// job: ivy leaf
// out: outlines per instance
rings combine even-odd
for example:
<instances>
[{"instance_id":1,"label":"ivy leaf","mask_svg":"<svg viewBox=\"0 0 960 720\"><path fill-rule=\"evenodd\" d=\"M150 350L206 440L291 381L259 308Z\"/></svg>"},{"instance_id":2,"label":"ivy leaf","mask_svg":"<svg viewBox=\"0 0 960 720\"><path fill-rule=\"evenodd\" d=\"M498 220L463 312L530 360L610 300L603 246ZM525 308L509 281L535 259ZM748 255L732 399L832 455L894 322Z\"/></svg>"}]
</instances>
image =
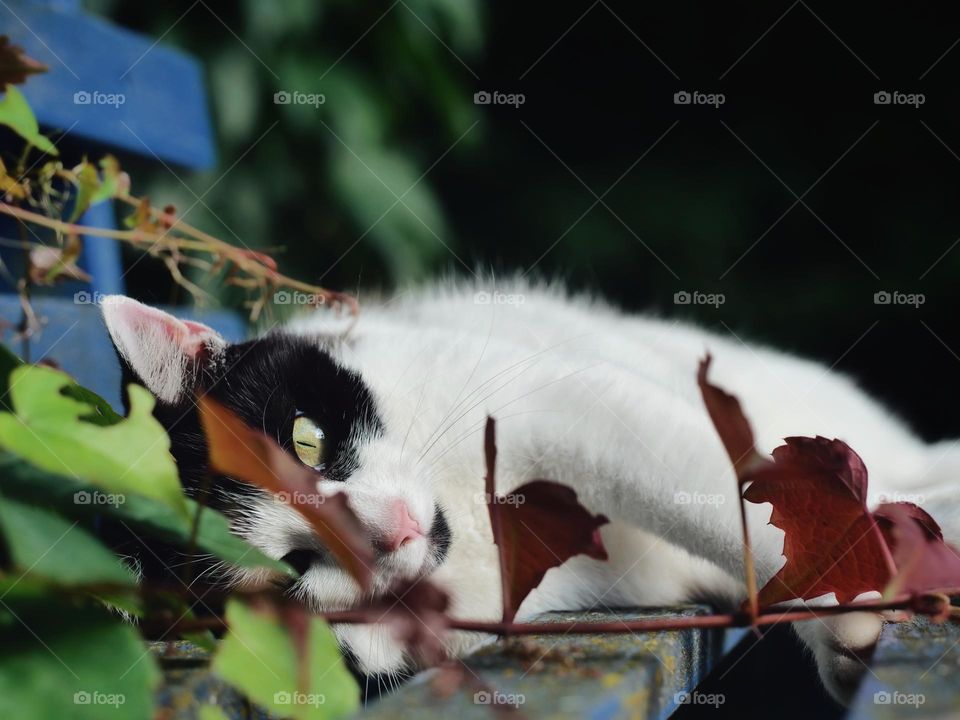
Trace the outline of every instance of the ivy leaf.
<instances>
[{"instance_id":1,"label":"ivy leaf","mask_svg":"<svg viewBox=\"0 0 960 720\"><path fill-rule=\"evenodd\" d=\"M698 380L711 418L735 468L745 501L772 504L771 524L784 530L784 566L759 592L759 605L766 606L790 600L808 600L833 592L841 605L866 592L883 590L886 598L960 592L960 551L944 543L936 522L918 506L908 503L886 504L871 512L867 506L868 472L861 458L843 441L818 437L790 437L766 459L755 450L751 427L736 398L708 382L709 356L700 365Z\"/></svg>"},{"instance_id":2,"label":"ivy leaf","mask_svg":"<svg viewBox=\"0 0 960 720\"><path fill-rule=\"evenodd\" d=\"M22 48L11 43L9 37L5 35L0 35L0 86L10 83L19 84L25 83L29 75L47 72L49 68L42 63L28 56Z\"/></svg>"},{"instance_id":3,"label":"ivy leaf","mask_svg":"<svg viewBox=\"0 0 960 720\"><path fill-rule=\"evenodd\" d=\"M24 364L22 360L8 348L4 345L0 344L0 409L12 411L12 406L9 394L9 382L10 374L18 367Z\"/></svg>"},{"instance_id":4,"label":"ivy leaf","mask_svg":"<svg viewBox=\"0 0 960 720\"><path fill-rule=\"evenodd\" d=\"M495 492L495 470L496 452L494 419L488 417L485 431L486 483L486 499L494 539L499 551L503 599L503 622L512 621L522 601L541 581L549 569L560 565L575 555L585 554L598 560L606 560L607 556L597 529L609 521L605 516L592 514L580 505L574 491L568 487L548 480L536 480L526 484L506 496L498 496Z\"/></svg>"},{"instance_id":5,"label":"ivy leaf","mask_svg":"<svg viewBox=\"0 0 960 720\"><path fill-rule=\"evenodd\" d=\"M212 669L225 680L236 687L254 702L279 716L308 720L343 717L357 711L359 704L359 688L345 665L332 632L320 618L299 615L295 623L287 623L277 611L265 604L254 608L234 598L227 602L226 615L229 631L221 642L213 661Z\"/></svg>"},{"instance_id":6,"label":"ivy leaf","mask_svg":"<svg viewBox=\"0 0 960 720\"><path fill-rule=\"evenodd\" d=\"M135 578L111 551L79 525L46 510L6 498L0 498L0 529L16 575L45 578L61 585L83 585L101 583L135 586Z\"/></svg>"},{"instance_id":7,"label":"ivy leaf","mask_svg":"<svg viewBox=\"0 0 960 720\"><path fill-rule=\"evenodd\" d=\"M125 497L122 503L93 504L90 499L94 497L95 486L44 471L5 451L0 451L0 490L7 497L30 503L43 503L65 518L76 519L89 524L96 516L103 522L123 522L140 536L187 548L191 537L192 522L166 504L153 499L134 494ZM296 574L287 564L270 558L231 532L227 518L213 508L205 507L200 517L195 546L197 553L210 554L233 565L253 569L265 568L289 576ZM192 519L199 506L192 499L186 499L188 514Z\"/></svg>"},{"instance_id":8,"label":"ivy leaf","mask_svg":"<svg viewBox=\"0 0 960 720\"><path fill-rule=\"evenodd\" d=\"M71 380L71 383L61 390L62 394L94 407L92 411L80 419L100 425L110 425L120 422L123 418L113 410L109 403L97 394ZM0 408L13 413L13 409L9 396L10 375L16 369L24 365L23 361L12 351L4 345L0 343Z\"/></svg>"},{"instance_id":9,"label":"ivy leaf","mask_svg":"<svg viewBox=\"0 0 960 720\"><path fill-rule=\"evenodd\" d=\"M9 392L15 413L0 412L0 445L37 466L54 473L88 481L111 493L137 493L164 503L187 519L188 510L180 485L175 463L169 452L169 438L151 413L155 401L148 391L136 385L129 386L130 412L126 419L108 426L87 422L83 419L97 412L96 406L69 396L64 390L74 384L66 374L46 367L22 366L11 372Z\"/></svg>"},{"instance_id":10,"label":"ivy leaf","mask_svg":"<svg viewBox=\"0 0 960 720\"><path fill-rule=\"evenodd\" d=\"M793 599L807 600L833 592L840 603L849 602L863 592L882 590L896 571L891 554L878 525L867 507L867 474L861 458L842 441L820 437L812 438L791 437L773 452L774 463L749 475L750 484L742 496L752 503L770 502L773 506L770 523L784 530L785 566L760 590L759 601L762 607Z\"/></svg>"},{"instance_id":11,"label":"ivy leaf","mask_svg":"<svg viewBox=\"0 0 960 720\"><path fill-rule=\"evenodd\" d=\"M904 594L915 595L930 593L934 591L951 595L960 594L960 551L944 542L939 525L921 508L909 502L882 504L873 512L892 548L898 570L883 594L890 599Z\"/></svg>"},{"instance_id":12,"label":"ivy leaf","mask_svg":"<svg viewBox=\"0 0 960 720\"><path fill-rule=\"evenodd\" d=\"M202 705L199 710L199 716L200 720L229 720L220 707L213 705Z\"/></svg>"},{"instance_id":13,"label":"ivy leaf","mask_svg":"<svg viewBox=\"0 0 960 720\"><path fill-rule=\"evenodd\" d=\"M364 590L370 589L375 554L358 520L347 504L347 494L321 495L317 490L318 477L315 472L293 458L268 436L249 427L223 406L208 397L200 397L198 403L201 421L208 443L211 469L281 495L310 522L314 531L326 547Z\"/></svg>"},{"instance_id":14,"label":"ivy leaf","mask_svg":"<svg viewBox=\"0 0 960 720\"><path fill-rule=\"evenodd\" d=\"M756 450L753 432L737 398L718 387L708 382L708 373L712 359L709 353L699 365L697 379L708 413L732 462L738 479L742 484L744 476L751 467L762 466L769 462Z\"/></svg>"},{"instance_id":15,"label":"ivy leaf","mask_svg":"<svg viewBox=\"0 0 960 720\"><path fill-rule=\"evenodd\" d=\"M97 607L78 606L50 595L20 599L16 590L6 595L0 610L0 640L4 649L0 656L0 717L22 720L47 720L51 718L70 718L74 720L102 720L106 717L148 718L153 716L153 692L161 678L155 662L144 650L143 642L134 626Z\"/></svg>"},{"instance_id":16,"label":"ivy leaf","mask_svg":"<svg viewBox=\"0 0 960 720\"><path fill-rule=\"evenodd\" d=\"M5 87L5 95L0 101L0 125L4 125L10 128L28 142L42 151L55 156L59 156L59 151L48 138L40 133L38 123L32 110L24 97L15 86L8 83Z\"/></svg>"}]
</instances>

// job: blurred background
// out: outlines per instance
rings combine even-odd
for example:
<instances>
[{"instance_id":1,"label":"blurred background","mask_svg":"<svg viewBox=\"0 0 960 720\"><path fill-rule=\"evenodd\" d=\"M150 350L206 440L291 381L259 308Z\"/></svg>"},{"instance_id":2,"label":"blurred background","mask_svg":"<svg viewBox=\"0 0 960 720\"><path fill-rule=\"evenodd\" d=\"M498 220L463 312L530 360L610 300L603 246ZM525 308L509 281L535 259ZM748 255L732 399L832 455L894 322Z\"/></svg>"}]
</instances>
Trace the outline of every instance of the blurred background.
<instances>
[{"instance_id":1,"label":"blurred background","mask_svg":"<svg viewBox=\"0 0 960 720\"><path fill-rule=\"evenodd\" d=\"M960 209L952 199L960 176L960 131L957 127L953 83L960 61L957 30L932 7L881 3L665 3L583 2L545 9L526 3L432 0L369 2L329 0L132 3L90 0L86 8L198 56L206 69L219 149L218 167L203 175L176 175L154 163L133 172L134 187L160 204L171 202L193 223L229 241L265 248L281 246L280 268L302 279L341 289L387 287L444 273L468 274L481 268L564 278L574 287L593 289L627 308L695 318L711 326L817 358L857 377L929 438L960 435L960 419L949 399L960 394L960 342L955 289L960 267ZM161 263L140 262L128 276L129 286L150 301L169 301L171 285ZM874 304L878 291L924 294L922 306ZM679 291L723 294L723 305L675 305ZM674 104L681 91L724 95L722 105ZM874 104L881 91L923 95L923 105ZM524 95L522 105L473 103L479 91ZM324 104L274 104L277 92L324 95Z\"/></svg>"},{"instance_id":2,"label":"blurred background","mask_svg":"<svg viewBox=\"0 0 960 720\"><path fill-rule=\"evenodd\" d=\"M196 175L123 158L138 191L161 205L171 202L194 224L226 240L256 248L285 248L276 257L287 274L337 289L389 288L446 273L466 275L481 269L565 279L572 287L594 290L627 308L695 319L711 327L813 357L855 377L930 440L960 435L960 416L952 407L960 392L960 349L956 281L960 274L960 209L954 201L960 170L954 79L960 66L957 28L932 5L803 2L632 3L603 0L549 5L479 0L310 0L137 3L91 0L85 8L197 56L205 68L218 142L218 166ZM753 692L778 692L780 674L810 677L808 664L784 633L778 649L750 651L735 672ZM146 261L135 264L127 278L132 294L151 302L178 300L162 264ZM822 700L818 687L783 689L795 714Z\"/></svg>"}]
</instances>

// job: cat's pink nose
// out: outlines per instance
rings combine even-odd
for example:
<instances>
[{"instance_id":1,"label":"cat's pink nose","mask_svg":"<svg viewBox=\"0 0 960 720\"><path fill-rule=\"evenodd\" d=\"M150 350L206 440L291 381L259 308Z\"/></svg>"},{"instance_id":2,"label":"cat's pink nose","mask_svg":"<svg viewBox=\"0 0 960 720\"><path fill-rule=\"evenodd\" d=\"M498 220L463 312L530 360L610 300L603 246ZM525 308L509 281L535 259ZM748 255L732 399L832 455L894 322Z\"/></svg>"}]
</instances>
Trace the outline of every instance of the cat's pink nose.
<instances>
[{"instance_id":1,"label":"cat's pink nose","mask_svg":"<svg viewBox=\"0 0 960 720\"><path fill-rule=\"evenodd\" d=\"M393 552L408 542L412 541L424 535L419 523L412 516L406 503L402 500L397 499L390 504L388 512L389 521L385 524L386 530L382 542L383 548L389 552Z\"/></svg>"}]
</instances>

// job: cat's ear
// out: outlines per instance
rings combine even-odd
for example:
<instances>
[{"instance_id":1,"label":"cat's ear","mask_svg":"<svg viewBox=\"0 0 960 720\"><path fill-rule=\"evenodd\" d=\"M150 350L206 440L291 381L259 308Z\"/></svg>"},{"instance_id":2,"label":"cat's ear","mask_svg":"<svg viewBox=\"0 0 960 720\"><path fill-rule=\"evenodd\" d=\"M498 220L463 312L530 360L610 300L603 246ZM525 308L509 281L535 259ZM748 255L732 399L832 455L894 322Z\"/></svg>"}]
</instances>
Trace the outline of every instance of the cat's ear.
<instances>
[{"instance_id":1,"label":"cat's ear","mask_svg":"<svg viewBox=\"0 0 960 720\"><path fill-rule=\"evenodd\" d=\"M205 363L213 361L225 348L226 342L216 331L201 323L179 319L167 313L120 295L104 297L101 303L103 317L112 340L122 361L137 380L159 399L169 403L175 403L194 391L198 373Z\"/></svg>"}]
</instances>

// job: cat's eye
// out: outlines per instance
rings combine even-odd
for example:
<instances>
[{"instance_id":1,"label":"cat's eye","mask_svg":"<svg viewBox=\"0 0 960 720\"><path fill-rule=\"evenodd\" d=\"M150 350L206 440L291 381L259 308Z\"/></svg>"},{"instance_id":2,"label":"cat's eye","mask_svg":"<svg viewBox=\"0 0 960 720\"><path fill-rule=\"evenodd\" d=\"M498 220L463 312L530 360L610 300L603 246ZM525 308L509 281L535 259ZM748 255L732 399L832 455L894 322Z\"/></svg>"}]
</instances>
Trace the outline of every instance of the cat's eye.
<instances>
[{"instance_id":1,"label":"cat's eye","mask_svg":"<svg viewBox=\"0 0 960 720\"><path fill-rule=\"evenodd\" d=\"M312 419L304 415L300 415L294 419L292 438L294 449L298 457L304 464L317 469L322 469L324 456L324 446L325 434L321 427Z\"/></svg>"}]
</instances>

